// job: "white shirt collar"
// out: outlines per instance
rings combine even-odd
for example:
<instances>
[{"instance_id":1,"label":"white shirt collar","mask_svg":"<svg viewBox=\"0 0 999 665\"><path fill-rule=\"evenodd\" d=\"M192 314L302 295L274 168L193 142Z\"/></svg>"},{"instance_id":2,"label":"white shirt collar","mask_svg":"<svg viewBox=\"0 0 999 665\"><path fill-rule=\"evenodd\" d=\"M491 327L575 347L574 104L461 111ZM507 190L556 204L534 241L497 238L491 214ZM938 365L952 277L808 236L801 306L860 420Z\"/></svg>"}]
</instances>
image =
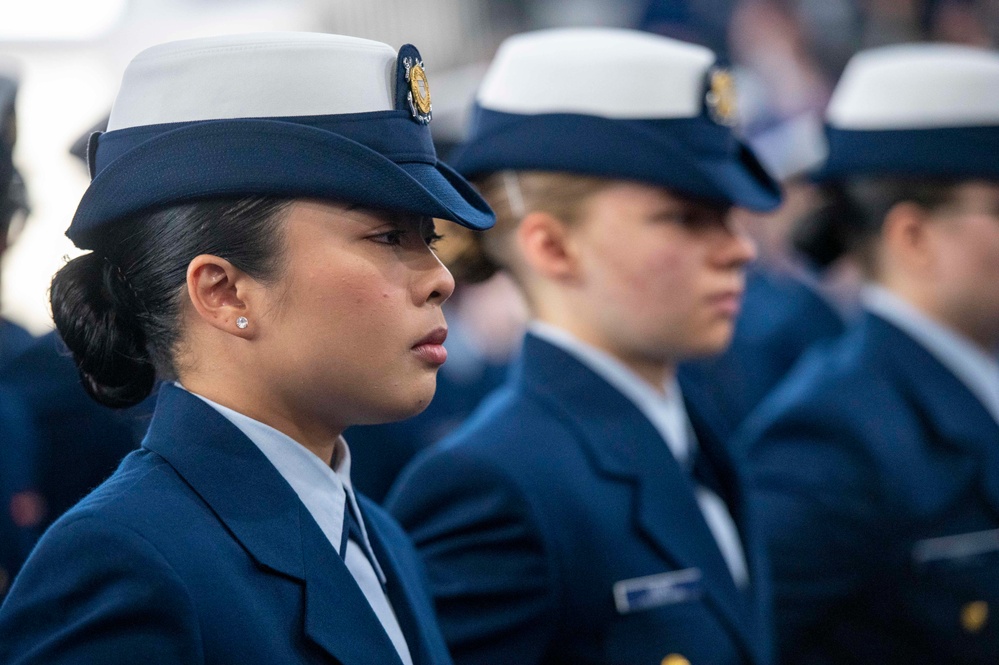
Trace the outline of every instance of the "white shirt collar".
<instances>
[{"instance_id":1,"label":"white shirt collar","mask_svg":"<svg viewBox=\"0 0 999 665\"><path fill-rule=\"evenodd\" d=\"M346 501L350 501L359 524L364 541L362 545L370 553L374 569L381 583L385 584L386 578L373 554L364 523L350 482L350 450L342 436L336 443L340 455L334 455L341 460L335 470L313 453L290 437L274 428L195 393L191 393L211 406L235 426L256 445L296 493L335 550L339 551L344 529L344 510Z\"/></svg>"},{"instance_id":2,"label":"white shirt collar","mask_svg":"<svg viewBox=\"0 0 999 665\"><path fill-rule=\"evenodd\" d=\"M541 339L567 352L588 367L631 401L650 422L664 440L675 458L682 464L686 464L692 447L696 445L678 382L674 378L663 386L664 394L659 393L648 383L615 357L580 340L564 329L536 320L529 324L530 332Z\"/></svg>"},{"instance_id":3,"label":"white shirt collar","mask_svg":"<svg viewBox=\"0 0 999 665\"><path fill-rule=\"evenodd\" d=\"M880 285L869 284L864 286L861 295L864 308L897 326L921 345L960 380L982 403L995 420L999 423L999 359L990 356L967 338L923 313L911 304Z\"/></svg>"}]
</instances>

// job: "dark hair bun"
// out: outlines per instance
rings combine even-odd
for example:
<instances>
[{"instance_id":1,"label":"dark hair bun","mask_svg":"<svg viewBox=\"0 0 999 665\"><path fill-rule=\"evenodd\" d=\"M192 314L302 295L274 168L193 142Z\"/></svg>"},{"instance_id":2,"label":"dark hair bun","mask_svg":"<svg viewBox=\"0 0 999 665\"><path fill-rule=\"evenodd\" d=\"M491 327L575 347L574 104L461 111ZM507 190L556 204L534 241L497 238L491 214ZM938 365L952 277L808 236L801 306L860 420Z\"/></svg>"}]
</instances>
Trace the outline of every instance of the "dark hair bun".
<instances>
[{"instance_id":1,"label":"dark hair bun","mask_svg":"<svg viewBox=\"0 0 999 665\"><path fill-rule=\"evenodd\" d=\"M78 367L84 388L96 401L113 408L125 408L139 403L151 393L157 374L146 346L145 336L137 319L137 299L120 268L93 252L69 261L53 278L50 296L53 318L63 341L72 353Z\"/></svg>"}]
</instances>

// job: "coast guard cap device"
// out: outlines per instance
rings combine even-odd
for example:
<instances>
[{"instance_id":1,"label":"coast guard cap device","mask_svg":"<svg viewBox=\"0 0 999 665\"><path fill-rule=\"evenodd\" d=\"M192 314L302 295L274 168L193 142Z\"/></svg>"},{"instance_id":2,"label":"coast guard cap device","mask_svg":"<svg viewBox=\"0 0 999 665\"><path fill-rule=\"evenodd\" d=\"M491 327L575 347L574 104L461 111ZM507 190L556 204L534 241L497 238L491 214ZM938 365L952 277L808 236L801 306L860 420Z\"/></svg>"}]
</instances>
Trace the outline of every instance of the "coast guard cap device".
<instances>
[{"instance_id":1,"label":"coast guard cap device","mask_svg":"<svg viewBox=\"0 0 999 665\"><path fill-rule=\"evenodd\" d=\"M934 44L911 44L878 48L860 52L851 59L834 91L826 115L826 130L829 146L828 158L814 177L818 180L833 180L856 176L884 175L888 176L999 179L999 53L969 46Z\"/></svg>"},{"instance_id":2,"label":"coast guard cap device","mask_svg":"<svg viewBox=\"0 0 999 665\"><path fill-rule=\"evenodd\" d=\"M780 188L748 148L733 133L736 120L733 74L718 65L714 53L707 48L647 33L621 29L587 28L544 30L517 35L506 40L499 49L476 96L469 137L452 162L467 177L509 169L559 171L638 181L662 186L682 194L760 210L770 210L780 205Z\"/></svg>"},{"instance_id":3,"label":"coast guard cap device","mask_svg":"<svg viewBox=\"0 0 999 665\"><path fill-rule=\"evenodd\" d=\"M265 33L187 40L155 46L138 54L127 67L105 131L92 136L87 150L91 179L67 234L80 248L92 248L108 225L141 211L204 198L251 195L334 199L371 207L444 218L474 229L489 228L495 220L487 204L459 175L437 159L428 125L432 116L430 88L423 60L415 47L406 44L398 52L383 43L351 37L313 33Z\"/></svg>"}]
</instances>

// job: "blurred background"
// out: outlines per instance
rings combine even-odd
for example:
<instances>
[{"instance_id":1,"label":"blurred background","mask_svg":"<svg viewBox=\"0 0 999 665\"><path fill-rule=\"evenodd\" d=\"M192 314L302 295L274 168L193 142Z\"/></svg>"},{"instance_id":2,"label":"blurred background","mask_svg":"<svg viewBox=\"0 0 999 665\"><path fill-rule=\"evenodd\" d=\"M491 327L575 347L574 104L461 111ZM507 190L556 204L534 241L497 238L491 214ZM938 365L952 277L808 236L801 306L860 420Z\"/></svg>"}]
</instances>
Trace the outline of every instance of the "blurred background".
<instances>
[{"instance_id":1,"label":"blurred background","mask_svg":"<svg viewBox=\"0 0 999 665\"><path fill-rule=\"evenodd\" d=\"M735 66L738 73L743 133L778 174L786 178L817 158L816 127L831 87L851 54L863 47L918 40L938 40L989 46L999 33L999 0L420 0L37 0L0 0L0 75L17 81L16 109L18 134L14 160L26 183L30 217L2 263L0 314L39 334L51 329L46 293L50 277L75 250L63 234L88 181L80 141L105 119L126 62L144 47L164 41L214 34L268 30L307 30L349 34L383 41L397 47L410 41L423 53L433 88L435 137L444 149L462 136L467 107L486 64L502 38L515 32L546 27L592 25L634 27L706 44ZM77 157L69 151L77 143Z\"/></svg>"}]
</instances>

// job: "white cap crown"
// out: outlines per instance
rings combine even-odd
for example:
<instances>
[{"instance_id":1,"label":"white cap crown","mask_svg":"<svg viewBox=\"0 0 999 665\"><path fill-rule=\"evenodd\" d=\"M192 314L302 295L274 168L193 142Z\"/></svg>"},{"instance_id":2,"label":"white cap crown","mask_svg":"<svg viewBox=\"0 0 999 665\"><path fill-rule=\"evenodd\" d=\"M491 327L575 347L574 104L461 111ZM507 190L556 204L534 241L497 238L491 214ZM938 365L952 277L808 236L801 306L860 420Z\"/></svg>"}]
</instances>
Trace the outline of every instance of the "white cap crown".
<instances>
[{"instance_id":1,"label":"white cap crown","mask_svg":"<svg viewBox=\"0 0 999 665\"><path fill-rule=\"evenodd\" d=\"M529 32L508 38L499 49L477 95L478 105L491 110L519 114L576 113L616 119L637 118L685 118L698 116L703 109L706 74L715 61L715 55L707 48L636 31L593 28Z\"/></svg>"},{"instance_id":2,"label":"white cap crown","mask_svg":"<svg viewBox=\"0 0 999 665\"><path fill-rule=\"evenodd\" d=\"M121 88L110 115L108 131L164 123L255 117L260 118L342 114L393 109L397 51L384 43L352 37L317 33L262 33L253 35L233 35L180 41L154 46L138 54L125 70Z\"/></svg>"},{"instance_id":3,"label":"white cap crown","mask_svg":"<svg viewBox=\"0 0 999 665\"><path fill-rule=\"evenodd\" d=\"M857 54L848 64L833 94L827 113L827 122L835 128L849 130L890 130L999 125L999 55L992 51L959 45L914 44L874 49Z\"/></svg>"}]
</instances>

